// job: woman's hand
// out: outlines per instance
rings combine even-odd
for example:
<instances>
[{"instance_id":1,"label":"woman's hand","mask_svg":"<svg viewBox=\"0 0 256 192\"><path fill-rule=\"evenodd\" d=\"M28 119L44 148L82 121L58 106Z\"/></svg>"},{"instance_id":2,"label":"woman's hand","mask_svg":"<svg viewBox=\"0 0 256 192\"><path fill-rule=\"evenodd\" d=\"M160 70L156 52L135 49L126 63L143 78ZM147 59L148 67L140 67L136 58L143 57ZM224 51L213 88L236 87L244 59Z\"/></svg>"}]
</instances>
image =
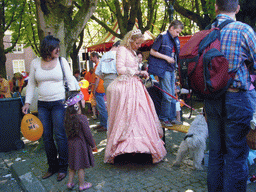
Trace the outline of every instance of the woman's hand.
<instances>
[{"instance_id":1,"label":"woman's hand","mask_svg":"<svg viewBox=\"0 0 256 192\"><path fill-rule=\"evenodd\" d=\"M147 71L140 71L140 75L147 79L149 75Z\"/></svg>"},{"instance_id":2,"label":"woman's hand","mask_svg":"<svg viewBox=\"0 0 256 192\"><path fill-rule=\"evenodd\" d=\"M25 114L27 114L29 109L29 105L31 105L29 103L25 103L25 104L22 108L22 112Z\"/></svg>"}]
</instances>

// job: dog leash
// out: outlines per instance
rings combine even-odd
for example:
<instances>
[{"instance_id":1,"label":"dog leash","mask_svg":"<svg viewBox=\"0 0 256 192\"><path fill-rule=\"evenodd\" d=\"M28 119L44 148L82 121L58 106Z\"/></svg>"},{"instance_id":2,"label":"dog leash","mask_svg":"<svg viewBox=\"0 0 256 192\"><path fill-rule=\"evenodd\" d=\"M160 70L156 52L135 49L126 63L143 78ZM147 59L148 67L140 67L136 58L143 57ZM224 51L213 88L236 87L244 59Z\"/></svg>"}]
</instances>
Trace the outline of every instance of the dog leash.
<instances>
[{"instance_id":1,"label":"dog leash","mask_svg":"<svg viewBox=\"0 0 256 192\"><path fill-rule=\"evenodd\" d=\"M152 85L156 87L163 92L170 96L177 101L183 104L187 107L193 110L195 110L195 109L188 105L184 102L178 99L172 95L162 89L155 85Z\"/></svg>"}]
</instances>

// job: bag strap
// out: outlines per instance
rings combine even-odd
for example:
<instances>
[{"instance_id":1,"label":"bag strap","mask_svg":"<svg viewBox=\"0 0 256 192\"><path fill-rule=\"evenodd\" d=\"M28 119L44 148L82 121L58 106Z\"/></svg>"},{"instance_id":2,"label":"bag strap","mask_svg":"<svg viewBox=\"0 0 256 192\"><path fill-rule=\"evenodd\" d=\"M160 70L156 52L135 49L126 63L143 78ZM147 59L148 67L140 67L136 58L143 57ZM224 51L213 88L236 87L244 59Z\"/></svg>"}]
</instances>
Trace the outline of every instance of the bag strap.
<instances>
[{"instance_id":1,"label":"bag strap","mask_svg":"<svg viewBox=\"0 0 256 192\"><path fill-rule=\"evenodd\" d=\"M217 24L215 25L217 28L217 25L220 30L226 26L226 25L235 21L231 20L226 20L223 22L218 26L218 20L217 19L213 19L215 20L210 24L206 26L205 30L207 30L211 29L212 24L215 23Z\"/></svg>"},{"instance_id":2,"label":"bag strap","mask_svg":"<svg viewBox=\"0 0 256 192\"><path fill-rule=\"evenodd\" d=\"M64 69L61 61L61 57L59 57L60 65L62 70L63 76L63 80L65 91L66 99L68 96L69 89L67 79L65 75Z\"/></svg>"},{"instance_id":3,"label":"bag strap","mask_svg":"<svg viewBox=\"0 0 256 192\"><path fill-rule=\"evenodd\" d=\"M59 60L61 68L63 75L63 81L66 81L66 78L64 70L61 59L61 57L59 57Z\"/></svg>"},{"instance_id":4,"label":"bag strap","mask_svg":"<svg viewBox=\"0 0 256 192\"><path fill-rule=\"evenodd\" d=\"M62 70L63 76L64 85L66 86L67 82L66 75L65 77L64 66L63 68L61 57L59 57L59 59L60 65Z\"/></svg>"},{"instance_id":5,"label":"bag strap","mask_svg":"<svg viewBox=\"0 0 256 192\"><path fill-rule=\"evenodd\" d=\"M217 27L220 29L220 30L224 28L224 27L230 23L235 22L232 20L227 20L223 22Z\"/></svg>"}]
</instances>

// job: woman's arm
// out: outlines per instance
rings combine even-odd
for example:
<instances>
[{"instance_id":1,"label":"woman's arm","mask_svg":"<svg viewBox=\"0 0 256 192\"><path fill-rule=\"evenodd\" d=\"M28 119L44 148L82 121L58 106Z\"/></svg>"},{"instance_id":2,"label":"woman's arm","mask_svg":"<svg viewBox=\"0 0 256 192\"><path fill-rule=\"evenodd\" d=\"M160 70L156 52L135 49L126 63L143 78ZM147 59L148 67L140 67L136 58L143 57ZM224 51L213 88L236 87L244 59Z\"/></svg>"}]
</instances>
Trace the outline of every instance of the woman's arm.
<instances>
[{"instance_id":1,"label":"woman's arm","mask_svg":"<svg viewBox=\"0 0 256 192\"><path fill-rule=\"evenodd\" d=\"M118 74L122 75L126 74L126 68L125 63L127 54L127 50L124 46L120 46L117 51L116 56L116 66Z\"/></svg>"},{"instance_id":2,"label":"woman's arm","mask_svg":"<svg viewBox=\"0 0 256 192\"><path fill-rule=\"evenodd\" d=\"M36 86L35 74L36 68L36 63L41 61L41 58L40 60L38 59L34 59L31 63L29 77L28 83L26 91L25 104L22 108L22 112L25 114L27 114L29 109L29 107L32 101L34 93Z\"/></svg>"},{"instance_id":3,"label":"woman's arm","mask_svg":"<svg viewBox=\"0 0 256 192\"><path fill-rule=\"evenodd\" d=\"M68 84L70 90L76 90L76 88L75 84L73 80L73 76L69 65L67 61L64 57L61 57L61 61L63 65L64 71Z\"/></svg>"},{"instance_id":4,"label":"woman's arm","mask_svg":"<svg viewBox=\"0 0 256 192\"><path fill-rule=\"evenodd\" d=\"M127 55L129 51L126 47L122 46L120 46L117 51L116 56L116 66L118 74L123 75L140 75L140 74L144 76L145 75L144 72L138 71L140 70L135 70L129 67L126 67L125 63L130 61L127 61L127 56L129 55ZM132 60L131 62L133 62Z\"/></svg>"},{"instance_id":5,"label":"woman's arm","mask_svg":"<svg viewBox=\"0 0 256 192\"><path fill-rule=\"evenodd\" d=\"M29 103L29 105L32 101L34 93L35 88L37 83L36 84L35 74L36 70L36 66L37 62L41 62L41 58L40 60L38 59L36 59L31 62L30 71L28 83L27 88L26 94L26 98L25 103Z\"/></svg>"}]
</instances>

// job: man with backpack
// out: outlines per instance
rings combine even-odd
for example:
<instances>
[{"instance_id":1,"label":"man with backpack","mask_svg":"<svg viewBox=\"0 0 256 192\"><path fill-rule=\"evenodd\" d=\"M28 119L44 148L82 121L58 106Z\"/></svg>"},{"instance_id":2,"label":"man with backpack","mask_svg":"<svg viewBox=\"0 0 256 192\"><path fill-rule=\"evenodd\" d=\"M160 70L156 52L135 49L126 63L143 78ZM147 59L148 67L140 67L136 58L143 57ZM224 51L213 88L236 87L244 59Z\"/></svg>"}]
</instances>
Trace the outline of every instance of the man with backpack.
<instances>
[{"instance_id":1,"label":"man with backpack","mask_svg":"<svg viewBox=\"0 0 256 192\"><path fill-rule=\"evenodd\" d=\"M234 72L233 81L224 94L216 98L205 98L205 109L207 116L207 120L209 132L209 148L208 181L208 192L215 192L229 191L236 192L246 192L247 181L248 177L248 171L247 158L249 153L249 149L246 138L247 134L255 131L250 129L250 121L252 118L253 110L250 102L248 98L248 92L250 85L250 75L249 70L245 63L246 60L252 63L253 68L256 69L256 38L255 33L249 25L235 21L235 16L238 12L240 8L237 0L216 0L215 10L217 22L212 23L212 28L220 25L227 20L231 20L233 21L221 29L220 33L221 51L227 59L229 63L228 72Z\"/></svg>"},{"instance_id":2,"label":"man with backpack","mask_svg":"<svg viewBox=\"0 0 256 192\"><path fill-rule=\"evenodd\" d=\"M151 74L158 76L159 78L160 87L165 91L170 94L174 96L175 94L175 72L178 58L180 49L180 42L178 37L184 27L182 23L178 20L171 21L171 23L167 31L158 35L150 51L148 71ZM181 124L176 119L176 100L164 92L161 104L161 112L159 117L163 125L168 127L172 126L172 123Z\"/></svg>"}]
</instances>

